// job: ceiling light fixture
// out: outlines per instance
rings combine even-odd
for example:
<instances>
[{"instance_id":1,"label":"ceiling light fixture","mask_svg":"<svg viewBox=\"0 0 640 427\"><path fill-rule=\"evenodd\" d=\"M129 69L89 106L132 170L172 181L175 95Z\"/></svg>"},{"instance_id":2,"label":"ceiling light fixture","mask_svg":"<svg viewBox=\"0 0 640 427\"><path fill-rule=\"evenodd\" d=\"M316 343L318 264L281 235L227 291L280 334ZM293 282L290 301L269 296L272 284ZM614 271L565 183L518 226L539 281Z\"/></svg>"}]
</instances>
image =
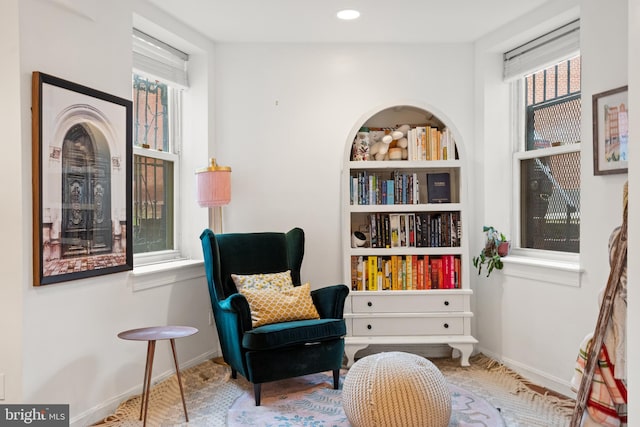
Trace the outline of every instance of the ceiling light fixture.
<instances>
[{"instance_id":1,"label":"ceiling light fixture","mask_svg":"<svg viewBox=\"0 0 640 427\"><path fill-rule=\"evenodd\" d=\"M345 9L347 10L342 10L338 12L337 11L337 16L339 19L346 20L353 20L359 18L360 14L360 12L356 10Z\"/></svg>"}]
</instances>

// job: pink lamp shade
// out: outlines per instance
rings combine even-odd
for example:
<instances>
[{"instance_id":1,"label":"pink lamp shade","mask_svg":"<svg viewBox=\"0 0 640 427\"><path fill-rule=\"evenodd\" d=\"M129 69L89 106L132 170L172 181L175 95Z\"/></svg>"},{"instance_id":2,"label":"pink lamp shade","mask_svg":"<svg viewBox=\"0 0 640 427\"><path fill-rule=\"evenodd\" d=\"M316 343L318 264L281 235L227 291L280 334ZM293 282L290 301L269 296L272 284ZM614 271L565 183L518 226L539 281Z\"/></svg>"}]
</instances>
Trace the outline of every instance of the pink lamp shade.
<instances>
[{"instance_id":1,"label":"pink lamp shade","mask_svg":"<svg viewBox=\"0 0 640 427\"><path fill-rule=\"evenodd\" d=\"M197 187L197 198L198 204L202 207L212 207L225 205L229 203L231 199L231 168L217 165L215 159L212 158L208 167L196 171Z\"/></svg>"}]
</instances>

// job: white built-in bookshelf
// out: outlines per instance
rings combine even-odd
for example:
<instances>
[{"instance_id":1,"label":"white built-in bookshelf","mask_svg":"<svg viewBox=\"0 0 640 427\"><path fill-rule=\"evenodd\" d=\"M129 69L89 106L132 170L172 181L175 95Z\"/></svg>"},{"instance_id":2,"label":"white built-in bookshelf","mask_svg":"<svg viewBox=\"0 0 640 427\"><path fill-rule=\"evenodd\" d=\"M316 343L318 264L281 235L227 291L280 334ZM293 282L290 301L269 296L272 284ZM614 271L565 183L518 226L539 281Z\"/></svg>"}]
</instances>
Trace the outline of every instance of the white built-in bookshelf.
<instances>
[{"instance_id":1,"label":"white built-in bookshelf","mask_svg":"<svg viewBox=\"0 0 640 427\"><path fill-rule=\"evenodd\" d=\"M345 340L345 353L351 366L356 352L371 345L447 344L461 353L461 365L466 366L477 340L471 335L471 290L469 286L469 262L466 233L464 169L459 146L449 127L432 113L416 106L401 105L382 109L357 126L348 138L342 177L343 212L342 231L345 282L352 286L345 308L348 334Z\"/></svg>"}]
</instances>

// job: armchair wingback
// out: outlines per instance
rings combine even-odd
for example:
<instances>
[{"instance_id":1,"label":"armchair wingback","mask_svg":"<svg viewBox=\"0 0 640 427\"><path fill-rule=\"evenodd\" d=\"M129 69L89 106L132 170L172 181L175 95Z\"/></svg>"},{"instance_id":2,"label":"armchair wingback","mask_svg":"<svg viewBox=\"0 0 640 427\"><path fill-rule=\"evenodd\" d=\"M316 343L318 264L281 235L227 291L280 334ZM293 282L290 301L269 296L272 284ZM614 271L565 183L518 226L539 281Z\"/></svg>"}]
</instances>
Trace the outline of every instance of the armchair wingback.
<instances>
[{"instance_id":1,"label":"armchair wingback","mask_svg":"<svg viewBox=\"0 0 640 427\"><path fill-rule=\"evenodd\" d=\"M203 249L206 273L213 312L224 360L231 367L232 377L236 378L238 372L253 383L256 405L260 405L260 385L266 382L331 370L334 376L334 388L338 388L339 372L342 365L346 327L343 318L344 303L350 289L344 285L334 285L311 291L311 297L320 317L316 319L289 321L253 327L249 303L243 294L239 293L231 274L244 275L266 273L278 273L290 270L294 287L301 284L300 271L304 254L304 231L298 227L286 233L271 232L214 234L211 230L205 228L200 237Z\"/></svg>"}]
</instances>

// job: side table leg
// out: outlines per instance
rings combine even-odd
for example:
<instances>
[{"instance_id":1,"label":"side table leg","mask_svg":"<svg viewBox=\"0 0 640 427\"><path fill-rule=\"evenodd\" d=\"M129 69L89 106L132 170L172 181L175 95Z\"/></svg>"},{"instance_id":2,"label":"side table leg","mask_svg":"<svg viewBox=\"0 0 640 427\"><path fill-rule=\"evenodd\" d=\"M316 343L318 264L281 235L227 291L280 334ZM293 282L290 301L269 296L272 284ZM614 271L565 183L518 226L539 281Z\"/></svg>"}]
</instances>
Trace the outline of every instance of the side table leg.
<instances>
[{"instance_id":1,"label":"side table leg","mask_svg":"<svg viewBox=\"0 0 640 427\"><path fill-rule=\"evenodd\" d=\"M141 407L140 420L143 420L143 427L146 426L147 413L149 401L150 387L155 347L156 340L151 340L148 342L147 357L145 371L145 376L144 380ZM144 412L144 418L142 417Z\"/></svg>"},{"instance_id":2,"label":"side table leg","mask_svg":"<svg viewBox=\"0 0 640 427\"><path fill-rule=\"evenodd\" d=\"M176 372L177 378L182 399L186 422L188 422L189 421L187 413L186 401L185 400L182 383L180 374L179 365L177 359L176 351L175 347L175 343L174 339L170 339L171 346L173 354Z\"/></svg>"}]
</instances>

